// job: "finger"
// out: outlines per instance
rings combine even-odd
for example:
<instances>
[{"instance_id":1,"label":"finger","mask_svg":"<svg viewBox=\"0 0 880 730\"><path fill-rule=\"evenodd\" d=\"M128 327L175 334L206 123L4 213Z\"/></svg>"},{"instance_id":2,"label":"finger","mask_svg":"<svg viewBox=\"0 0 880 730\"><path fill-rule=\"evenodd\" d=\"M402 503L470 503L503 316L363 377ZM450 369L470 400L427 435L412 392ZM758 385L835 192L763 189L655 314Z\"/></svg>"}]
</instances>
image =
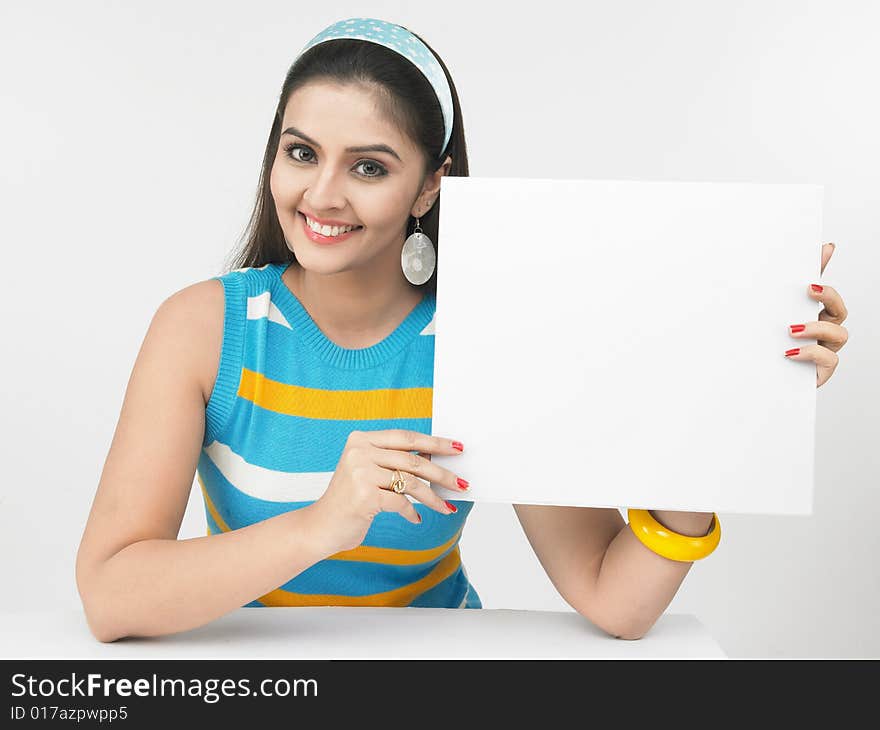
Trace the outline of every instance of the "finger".
<instances>
[{"instance_id":1,"label":"finger","mask_svg":"<svg viewBox=\"0 0 880 730\"><path fill-rule=\"evenodd\" d=\"M817 380L816 388L824 384L831 376L838 365L839 359L837 354L822 346L818 345L806 345L787 351L786 356L793 360L808 361L816 362Z\"/></svg>"},{"instance_id":2,"label":"finger","mask_svg":"<svg viewBox=\"0 0 880 730\"><path fill-rule=\"evenodd\" d=\"M834 252L836 247L834 243L827 243L822 246L821 255L821 262L820 275L825 271L826 266Z\"/></svg>"},{"instance_id":3,"label":"finger","mask_svg":"<svg viewBox=\"0 0 880 730\"><path fill-rule=\"evenodd\" d=\"M430 486L434 484L459 493L468 491L469 485L467 481L459 477L453 472L431 462L418 454L407 453L391 450L374 448L370 458L373 462L386 470L385 484L390 484L394 469L418 479L425 485L425 492L417 491L416 495L427 495L436 496ZM432 500L436 508L438 501ZM440 502L444 501L437 497Z\"/></svg>"},{"instance_id":4,"label":"finger","mask_svg":"<svg viewBox=\"0 0 880 730\"><path fill-rule=\"evenodd\" d=\"M377 465L376 477L377 483L383 490L390 491L393 495L402 497L408 502L406 497L420 501L428 507L443 514L448 514L458 511L435 493L427 482L412 473L401 470L388 469ZM405 491L398 494L391 489L392 481L396 479L398 472L405 483Z\"/></svg>"},{"instance_id":5,"label":"finger","mask_svg":"<svg viewBox=\"0 0 880 730\"><path fill-rule=\"evenodd\" d=\"M461 451L453 446L459 442L406 429L387 429L385 430L352 432L351 437L362 438L376 447L404 451L412 451L443 454L457 454Z\"/></svg>"},{"instance_id":6,"label":"finger","mask_svg":"<svg viewBox=\"0 0 880 730\"><path fill-rule=\"evenodd\" d=\"M434 485L441 486L454 492L466 492L469 488L469 483L453 472L415 453L407 453L391 450L377 449L373 456L375 463L390 470L397 469L411 473Z\"/></svg>"},{"instance_id":7,"label":"finger","mask_svg":"<svg viewBox=\"0 0 880 730\"><path fill-rule=\"evenodd\" d=\"M841 297L837 291L832 287L825 285L812 284L808 286L808 295L815 300L822 302L824 307L817 318L821 321L828 321L838 324L842 324L848 314L847 310ZM819 290L813 288L819 286Z\"/></svg>"},{"instance_id":8,"label":"finger","mask_svg":"<svg viewBox=\"0 0 880 730\"><path fill-rule=\"evenodd\" d=\"M426 452L419 451L418 454L424 458L431 460L432 455L430 453ZM452 442L458 444L460 448L456 447L455 453L462 453L464 447L458 442Z\"/></svg>"},{"instance_id":9,"label":"finger","mask_svg":"<svg viewBox=\"0 0 880 730\"><path fill-rule=\"evenodd\" d=\"M422 522L421 516L413 503L407 498L405 494L398 494L392 491L385 489L379 489L380 495L380 508L385 512L396 512L409 521L414 524L418 524Z\"/></svg>"},{"instance_id":10,"label":"finger","mask_svg":"<svg viewBox=\"0 0 880 730\"><path fill-rule=\"evenodd\" d=\"M797 325L789 325L789 334L796 339L816 339L818 344L834 352L838 351L848 342L848 331L845 327L826 321L815 321ZM800 327L804 328L798 332L793 330Z\"/></svg>"}]
</instances>

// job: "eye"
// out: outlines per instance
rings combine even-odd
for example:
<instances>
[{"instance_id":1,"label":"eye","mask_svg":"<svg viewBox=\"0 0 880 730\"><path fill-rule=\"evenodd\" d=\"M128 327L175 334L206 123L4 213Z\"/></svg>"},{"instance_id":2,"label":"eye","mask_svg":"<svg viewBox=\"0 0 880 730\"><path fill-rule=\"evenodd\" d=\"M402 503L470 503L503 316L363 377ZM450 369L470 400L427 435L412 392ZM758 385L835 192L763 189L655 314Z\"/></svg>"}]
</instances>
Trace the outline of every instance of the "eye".
<instances>
[{"instance_id":1,"label":"eye","mask_svg":"<svg viewBox=\"0 0 880 730\"><path fill-rule=\"evenodd\" d=\"M373 169L378 171L374 174L366 174L367 177L380 177L388 173L385 168L376 162L371 160L366 160L358 163L358 167L359 165L369 166Z\"/></svg>"},{"instance_id":2,"label":"eye","mask_svg":"<svg viewBox=\"0 0 880 730\"><path fill-rule=\"evenodd\" d=\"M364 166L365 172L359 173L362 177L371 178L375 178L382 177L388 174L387 169L375 160L362 160L357 163L356 167ZM305 163L311 162L312 158L308 158L304 159L294 152L303 151L310 155L314 155L314 151L305 144L289 143L283 147L286 156L296 162Z\"/></svg>"},{"instance_id":3,"label":"eye","mask_svg":"<svg viewBox=\"0 0 880 730\"><path fill-rule=\"evenodd\" d=\"M285 146L284 150L287 156L295 161L300 162L305 162L309 160L304 160L297 156L293 154L293 150L305 150L308 152L313 154L313 150L305 145L291 143Z\"/></svg>"}]
</instances>

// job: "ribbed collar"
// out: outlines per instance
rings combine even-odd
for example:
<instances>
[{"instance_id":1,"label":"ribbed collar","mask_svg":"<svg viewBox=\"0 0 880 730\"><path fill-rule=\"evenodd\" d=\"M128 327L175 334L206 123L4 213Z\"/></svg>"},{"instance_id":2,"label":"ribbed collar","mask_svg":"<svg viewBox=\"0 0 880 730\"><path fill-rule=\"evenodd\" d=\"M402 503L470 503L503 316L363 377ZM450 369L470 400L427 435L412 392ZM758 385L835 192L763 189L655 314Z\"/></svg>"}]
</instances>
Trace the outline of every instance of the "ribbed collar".
<instances>
[{"instance_id":1,"label":"ribbed collar","mask_svg":"<svg viewBox=\"0 0 880 730\"><path fill-rule=\"evenodd\" d=\"M435 315L436 297L428 292L392 333L379 342L367 348L349 349L337 345L322 332L303 305L283 281L282 276L290 262L269 264L274 274L271 281L273 301L288 321L294 331L321 359L329 364L342 369L358 370L373 367L389 360L407 346L428 324Z\"/></svg>"}]
</instances>

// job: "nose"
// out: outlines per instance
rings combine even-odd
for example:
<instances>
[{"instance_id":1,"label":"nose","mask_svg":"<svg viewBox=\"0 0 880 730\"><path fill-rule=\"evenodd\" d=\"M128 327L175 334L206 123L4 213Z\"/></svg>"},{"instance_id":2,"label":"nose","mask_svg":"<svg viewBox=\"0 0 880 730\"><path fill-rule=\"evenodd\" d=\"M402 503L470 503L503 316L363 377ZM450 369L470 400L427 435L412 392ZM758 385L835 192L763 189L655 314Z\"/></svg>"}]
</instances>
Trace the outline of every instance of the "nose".
<instances>
[{"instance_id":1,"label":"nose","mask_svg":"<svg viewBox=\"0 0 880 730\"><path fill-rule=\"evenodd\" d=\"M334 169L329 165L318 171L304 193L303 198L317 215L320 211L341 210L346 207L342 186L337 179Z\"/></svg>"}]
</instances>

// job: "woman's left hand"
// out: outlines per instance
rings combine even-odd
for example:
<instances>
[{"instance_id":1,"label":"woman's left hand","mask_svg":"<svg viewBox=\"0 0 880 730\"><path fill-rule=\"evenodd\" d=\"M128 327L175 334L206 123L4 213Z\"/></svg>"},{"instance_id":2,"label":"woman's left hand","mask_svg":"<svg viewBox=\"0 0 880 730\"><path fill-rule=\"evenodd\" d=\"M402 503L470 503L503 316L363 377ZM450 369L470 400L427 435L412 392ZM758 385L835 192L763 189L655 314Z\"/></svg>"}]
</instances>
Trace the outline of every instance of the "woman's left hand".
<instances>
[{"instance_id":1,"label":"woman's left hand","mask_svg":"<svg viewBox=\"0 0 880 730\"><path fill-rule=\"evenodd\" d=\"M817 344L804 345L787 351L785 355L794 360L813 360L817 367L817 388L824 384L831 377L839 362L838 351L848 342L848 331L842 325L848 313L843 301L838 292L831 287L812 284L808 287L808 294L825 305L818 317L818 321L809 322L799 325L790 325L790 335L795 338L817 339ZM821 275L836 248L832 242L822 246ZM802 328L797 332L792 330Z\"/></svg>"}]
</instances>

